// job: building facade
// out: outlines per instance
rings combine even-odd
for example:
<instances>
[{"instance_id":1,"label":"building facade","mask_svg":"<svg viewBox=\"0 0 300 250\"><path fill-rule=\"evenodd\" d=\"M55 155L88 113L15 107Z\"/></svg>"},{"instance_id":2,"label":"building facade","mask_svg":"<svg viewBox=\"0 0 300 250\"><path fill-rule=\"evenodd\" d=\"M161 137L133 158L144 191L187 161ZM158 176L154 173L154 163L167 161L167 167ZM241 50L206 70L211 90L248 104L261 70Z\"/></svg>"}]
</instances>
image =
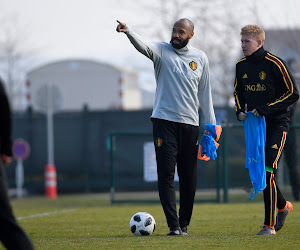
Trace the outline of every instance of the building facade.
<instances>
[{"instance_id":1,"label":"building facade","mask_svg":"<svg viewBox=\"0 0 300 250\"><path fill-rule=\"evenodd\" d=\"M28 96L27 94L28 105L34 110L44 109L47 104L47 94L44 92L50 87L53 91L53 101L55 106L62 111L75 111L87 107L91 110L134 110L141 109L142 104L141 95L138 83L138 77L136 73L128 70L118 68L114 66L98 62L86 60L65 60L47 64L30 71L27 75L27 81L26 85L28 89Z\"/></svg>"}]
</instances>

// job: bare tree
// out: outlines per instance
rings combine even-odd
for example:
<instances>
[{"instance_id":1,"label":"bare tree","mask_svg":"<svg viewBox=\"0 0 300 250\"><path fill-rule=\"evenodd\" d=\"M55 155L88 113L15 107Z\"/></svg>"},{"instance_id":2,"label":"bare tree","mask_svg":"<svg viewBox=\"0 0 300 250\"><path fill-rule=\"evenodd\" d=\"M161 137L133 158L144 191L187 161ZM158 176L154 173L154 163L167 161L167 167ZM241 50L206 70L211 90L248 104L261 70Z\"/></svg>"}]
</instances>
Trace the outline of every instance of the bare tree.
<instances>
[{"instance_id":1,"label":"bare tree","mask_svg":"<svg viewBox=\"0 0 300 250\"><path fill-rule=\"evenodd\" d=\"M174 22L181 18L185 17L191 19L195 25L195 35L191 41L193 46L202 50L208 55L210 66L213 98L215 104L229 106L233 105L233 90L235 74L235 66L238 60L243 57L240 45L240 30L242 26L251 23L256 23L264 27L264 22L266 21L266 17L271 11L266 14L264 10L272 5L273 1L259 1L257 0L245 2L237 0L228 1L220 0L199 0L195 1L187 0L155 0L151 1L143 2L142 6L143 10L153 13L151 20L144 20L137 26L137 30L144 31L146 26L147 35L152 39L156 39L164 41L169 41L171 36L171 30ZM267 20L277 20L279 19L271 16ZM300 44L292 41L293 47L298 46ZM146 68L140 68L141 71L146 71ZM289 16L287 12L285 16ZM290 20L290 23L294 21Z\"/></svg>"},{"instance_id":2,"label":"bare tree","mask_svg":"<svg viewBox=\"0 0 300 250\"><path fill-rule=\"evenodd\" d=\"M174 22L181 18L186 17L193 21L197 32L191 42L193 46L202 50L208 55L212 79L213 93L213 98L218 105L229 105L232 98L234 74L236 57L239 40L239 23L236 16L236 9L231 9L226 6L227 1L217 0L212 0L208 1L202 0L195 1L185 0L154 0L156 1L147 2L143 8L155 13L155 21L153 20L151 25L143 23L140 24L141 27L147 27L147 32L150 32L150 37L168 42L171 36L171 30Z\"/></svg>"},{"instance_id":3,"label":"bare tree","mask_svg":"<svg viewBox=\"0 0 300 250\"><path fill-rule=\"evenodd\" d=\"M178 20L183 17L190 17L191 19L194 17L194 13L190 11L196 9L200 11L203 9L204 4L205 0L192 1L184 0L171 0L173 1L168 0L164 1L165 0L156 0L151 2L150 6L147 2L148 7L155 15L156 27L151 31L152 36L159 40L166 41L170 40L171 35L171 31L174 23Z\"/></svg>"},{"instance_id":4,"label":"bare tree","mask_svg":"<svg viewBox=\"0 0 300 250\"><path fill-rule=\"evenodd\" d=\"M23 31L24 27L22 29L17 19L13 16L9 16L1 19L0 36L0 67L1 77L5 80L7 92L12 105L12 109L20 109L24 108L25 96L25 75L28 68L32 59L34 52L33 50L29 51L27 42L28 38Z\"/></svg>"},{"instance_id":5,"label":"bare tree","mask_svg":"<svg viewBox=\"0 0 300 250\"><path fill-rule=\"evenodd\" d=\"M268 17L267 18L268 20L272 20L272 26L266 29L264 21L259 14L259 10L263 9L270 6L270 2L266 1L264 6L259 5L257 2L253 3L251 10L256 19L258 24L261 24L264 28L266 32L266 39L264 47L272 53L274 53L278 56L282 57L286 61L298 83L300 79L300 46L299 41L300 37L299 20L298 16L299 14L299 7L300 5L298 1L286 0L284 4L288 8L282 8L279 13L275 13L272 11L267 12ZM282 27L282 18L286 19L285 20L285 25L286 26Z\"/></svg>"},{"instance_id":6,"label":"bare tree","mask_svg":"<svg viewBox=\"0 0 300 250\"><path fill-rule=\"evenodd\" d=\"M196 13L196 20L200 20L196 25L200 27L201 31L205 31L204 35L200 35L206 40L197 40L195 46L205 51L209 58L210 63L213 92L214 102L220 105L229 105L232 98L233 88L233 84L236 56L237 56L238 38L238 33L239 27L234 14L236 10L227 8L226 1L221 1L215 0L210 2L206 7L206 14L204 18L202 13Z\"/></svg>"}]
</instances>

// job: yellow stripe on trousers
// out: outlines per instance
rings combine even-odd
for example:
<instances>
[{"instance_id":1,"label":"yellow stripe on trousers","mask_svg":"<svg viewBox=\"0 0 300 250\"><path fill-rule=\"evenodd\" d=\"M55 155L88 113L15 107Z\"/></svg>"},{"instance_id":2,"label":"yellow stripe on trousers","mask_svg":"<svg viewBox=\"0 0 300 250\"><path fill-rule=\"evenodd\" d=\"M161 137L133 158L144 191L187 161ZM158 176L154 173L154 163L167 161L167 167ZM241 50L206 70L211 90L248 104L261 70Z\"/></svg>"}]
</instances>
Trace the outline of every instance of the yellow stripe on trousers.
<instances>
[{"instance_id":1,"label":"yellow stripe on trousers","mask_svg":"<svg viewBox=\"0 0 300 250\"><path fill-rule=\"evenodd\" d=\"M282 152L286 139L286 134L288 133L284 131L282 137L279 150L278 149L278 153L275 160L273 164L273 169L277 169L277 164Z\"/></svg>"},{"instance_id":2,"label":"yellow stripe on trousers","mask_svg":"<svg viewBox=\"0 0 300 250\"><path fill-rule=\"evenodd\" d=\"M275 218L277 203L277 191L276 184L274 178L274 174L272 173L269 182L270 180L270 219L269 224L270 226L274 226L275 224Z\"/></svg>"}]
</instances>

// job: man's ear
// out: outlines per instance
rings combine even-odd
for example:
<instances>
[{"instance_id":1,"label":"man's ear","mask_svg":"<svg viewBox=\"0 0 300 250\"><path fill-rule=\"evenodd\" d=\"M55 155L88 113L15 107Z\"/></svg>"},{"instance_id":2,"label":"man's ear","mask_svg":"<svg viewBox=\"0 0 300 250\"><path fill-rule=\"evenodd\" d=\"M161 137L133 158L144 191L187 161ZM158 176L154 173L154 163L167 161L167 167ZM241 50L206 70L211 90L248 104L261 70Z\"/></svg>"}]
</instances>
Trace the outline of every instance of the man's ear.
<instances>
[{"instance_id":1,"label":"man's ear","mask_svg":"<svg viewBox=\"0 0 300 250\"><path fill-rule=\"evenodd\" d=\"M189 35L189 39L190 39L194 36L194 32L193 32Z\"/></svg>"},{"instance_id":2,"label":"man's ear","mask_svg":"<svg viewBox=\"0 0 300 250\"><path fill-rule=\"evenodd\" d=\"M263 44L262 40L258 40L258 47L261 47Z\"/></svg>"}]
</instances>

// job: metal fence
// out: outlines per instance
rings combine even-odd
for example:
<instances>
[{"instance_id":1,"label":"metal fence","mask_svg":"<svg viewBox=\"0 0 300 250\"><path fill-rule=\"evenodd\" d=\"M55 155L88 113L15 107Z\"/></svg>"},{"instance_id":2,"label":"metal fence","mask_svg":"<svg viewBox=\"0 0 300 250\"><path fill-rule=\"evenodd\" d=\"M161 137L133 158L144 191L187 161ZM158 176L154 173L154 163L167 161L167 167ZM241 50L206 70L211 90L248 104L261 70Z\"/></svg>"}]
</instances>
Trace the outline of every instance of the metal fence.
<instances>
[{"instance_id":1,"label":"metal fence","mask_svg":"<svg viewBox=\"0 0 300 250\"><path fill-rule=\"evenodd\" d=\"M132 181L126 183L126 177L130 177L130 173L137 173L143 171L141 143L144 139L136 135L137 142L128 136L122 135L117 144L129 150L111 151L109 146L113 144L113 139L116 135L124 133L147 134L146 140L152 140L152 125L150 120L151 110L125 112L121 111L109 111L103 112L84 109L80 112L58 113L54 115L54 156L57 173L57 185L58 193L85 192L110 192L111 186L111 174L110 169L113 162L115 176L124 180L113 180L124 186L115 187L122 192L144 189L146 184ZM204 190L220 190L224 192L222 196L226 203L227 193L230 188L252 189L248 173L244 166L245 150L245 142L242 124L236 122L234 111L230 108L215 109L223 128L217 161L210 163L199 161L198 177L199 189ZM13 139L22 138L28 142L31 148L31 154L23 163L25 172L24 189L30 194L41 194L45 193L44 182L44 169L47 163L46 117L41 113L15 113L13 121ZM15 188L15 169L17 162L13 161L10 167L6 169L10 189ZM289 184L289 178L287 169L283 163L281 178L283 184ZM294 127L297 131L295 140L299 141L299 115L297 113ZM220 191L215 196L216 201L220 199ZM296 155L300 156L300 148L296 148ZM200 128L200 135L203 129L203 123ZM296 166L300 166L298 157ZM155 184L151 184L156 189Z\"/></svg>"}]
</instances>

